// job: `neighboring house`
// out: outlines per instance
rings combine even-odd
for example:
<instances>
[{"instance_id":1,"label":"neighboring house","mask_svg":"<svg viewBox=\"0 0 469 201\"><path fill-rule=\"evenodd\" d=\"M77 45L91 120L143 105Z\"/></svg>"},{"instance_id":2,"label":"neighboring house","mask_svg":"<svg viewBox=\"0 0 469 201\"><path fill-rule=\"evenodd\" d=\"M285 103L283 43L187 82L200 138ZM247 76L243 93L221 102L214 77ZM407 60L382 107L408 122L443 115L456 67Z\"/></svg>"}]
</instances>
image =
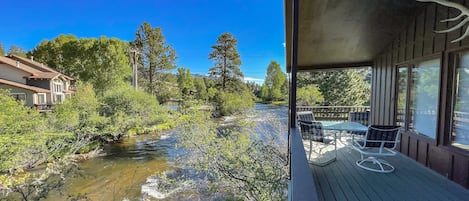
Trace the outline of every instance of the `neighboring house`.
<instances>
[{"instance_id":1,"label":"neighboring house","mask_svg":"<svg viewBox=\"0 0 469 201\"><path fill-rule=\"evenodd\" d=\"M73 92L72 90L74 79L40 63L28 59L13 55L7 56L0 56L0 89L9 89L11 96L15 97L18 100L23 100L27 106L34 107L40 110L50 110L54 104L63 102L66 97L70 97Z\"/></svg>"}]
</instances>

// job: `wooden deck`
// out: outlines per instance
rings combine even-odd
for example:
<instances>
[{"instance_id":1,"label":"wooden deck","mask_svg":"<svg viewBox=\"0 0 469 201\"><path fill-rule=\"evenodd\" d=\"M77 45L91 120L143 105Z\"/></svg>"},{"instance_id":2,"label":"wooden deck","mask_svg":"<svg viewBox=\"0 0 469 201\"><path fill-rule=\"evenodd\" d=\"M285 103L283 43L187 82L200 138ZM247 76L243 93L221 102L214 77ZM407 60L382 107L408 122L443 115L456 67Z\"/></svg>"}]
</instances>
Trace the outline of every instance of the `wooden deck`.
<instances>
[{"instance_id":1,"label":"wooden deck","mask_svg":"<svg viewBox=\"0 0 469 201\"><path fill-rule=\"evenodd\" d=\"M312 169L319 200L330 201L360 201L364 200L375 201L420 201L442 201L446 200L457 201L469 201L469 190L466 189L438 174L409 158L401 154L394 157L387 157L386 160L395 166L396 170L392 173L386 174L376 173L364 170L358 167L355 163L360 157L358 153L344 143L338 142L338 147L337 160L327 166L321 167L310 165Z\"/></svg>"}]
</instances>

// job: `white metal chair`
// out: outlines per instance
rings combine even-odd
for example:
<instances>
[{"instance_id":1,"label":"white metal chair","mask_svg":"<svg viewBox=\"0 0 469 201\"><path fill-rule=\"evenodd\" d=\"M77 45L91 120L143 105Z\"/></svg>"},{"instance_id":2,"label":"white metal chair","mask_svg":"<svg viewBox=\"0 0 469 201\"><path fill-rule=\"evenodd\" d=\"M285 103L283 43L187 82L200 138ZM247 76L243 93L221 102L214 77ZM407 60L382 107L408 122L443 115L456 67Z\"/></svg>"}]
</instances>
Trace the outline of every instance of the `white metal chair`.
<instances>
[{"instance_id":1,"label":"white metal chair","mask_svg":"<svg viewBox=\"0 0 469 201\"><path fill-rule=\"evenodd\" d=\"M358 151L361 155L361 159L356 162L357 165L362 168L371 171L382 173L388 173L393 172L395 168L388 162L382 159L377 158L379 157L388 156L394 156L398 153L394 150L399 142L400 132L400 126L395 126L369 125L367 133L363 136L358 136L358 140L354 135L352 139L353 144L353 148ZM366 158L364 157L369 156Z\"/></svg>"},{"instance_id":2,"label":"white metal chair","mask_svg":"<svg viewBox=\"0 0 469 201\"><path fill-rule=\"evenodd\" d=\"M308 159L311 164L322 166L326 165L334 161L336 157L328 159L312 161L311 156L313 152L313 143L318 147L317 152L318 156L322 155L322 150L332 142L332 140L326 137L324 133L323 126L321 122L314 121L314 114L310 111L305 112L298 112L297 115L300 132L303 140L309 140L309 152Z\"/></svg>"}]
</instances>

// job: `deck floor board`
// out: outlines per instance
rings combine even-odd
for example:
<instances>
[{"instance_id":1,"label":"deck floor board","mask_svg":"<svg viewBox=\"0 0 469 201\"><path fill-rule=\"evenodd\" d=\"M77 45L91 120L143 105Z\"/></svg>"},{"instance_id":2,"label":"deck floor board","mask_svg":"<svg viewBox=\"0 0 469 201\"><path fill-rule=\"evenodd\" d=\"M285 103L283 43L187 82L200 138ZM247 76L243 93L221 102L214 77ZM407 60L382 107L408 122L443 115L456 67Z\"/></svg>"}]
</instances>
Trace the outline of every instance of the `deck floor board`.
<instances>
[{"instance_id":1,"label":"deck floor board","mask_svg":"<svg viewBox=\"0 0 469 201\"><path fill-rule=\"evenodd\" d=\"M316 186L319 200L330 201L336 200L339 201L373 201L377 200L388 201L421 201L441 201L445 200L452 201L469 201L469 190L451 181L410 158L401 154L394 157L387 157L384 159L395 166L396 170L392 173L384 174L372 172L359 168L355 163L360 157L359 153L351 148L346 140L338 143L343 145L338 148L337 160L330 164L322 167L311 165Z\"/></svg>"}]
</instances>

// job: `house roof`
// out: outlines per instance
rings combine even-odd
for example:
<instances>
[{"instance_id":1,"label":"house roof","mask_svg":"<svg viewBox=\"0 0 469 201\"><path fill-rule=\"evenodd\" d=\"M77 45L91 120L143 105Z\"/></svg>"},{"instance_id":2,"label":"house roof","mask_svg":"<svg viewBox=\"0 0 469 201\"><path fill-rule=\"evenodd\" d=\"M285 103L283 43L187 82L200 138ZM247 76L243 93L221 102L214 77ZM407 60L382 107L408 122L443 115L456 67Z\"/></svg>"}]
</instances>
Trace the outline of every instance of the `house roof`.
<instances>
[{"instance_id":1,"label":"house roof","mask_svg":"<svg viewBox=\"0 0 469 201\"><path fill-rule=\"evenodd\" d=\"M49 90L37 87L25 85L20 83L10 81L2 79L0 79L0 85L7 85L15 87L24 89L38 93L46 93L50 92Z\"/></svg>"},{"instance_id":2,"label":"house roof","mask_svg":"<svg viewBox=\"0 0 469 201\"><path fill-rule=\"evenodd\" d=\"M310 0L306 1L299 1L298 22L298 70L311 70L325 68L350 67L371 65L374 57L384 50L399 33L409 23L408 18L417 14L417 11L425 5L423 3L419 3L413 0L378 0ZM293 4L294 0L285 0L286 57L287 71L289 73L292 63L293 25Z\"/></svg>"},{"instance_id":3,"label":"house roof","mask_svg":"<svg viewBox=\"0 0 469 201\"><path fill-rule=\"evenodd\" d=\"M7 65L16 69L18 69L27 73L31 73L29 74L34 75L40 73L42 72L38 70L28 66L20 62L20 63L17 67L17 61L14 60L7 57L1 56L0 57L0 63L3 63Z\"/></svg>"},{"instance_id":4,"label":"house roof","mask_svg":"<svg viewBox=\"0 0 469 201\"><path fill-rule=\"evenodd\" d=\"M56 73L62 74L61 73L50 67L44 65L44 64L34 61L30 59L25 58L15 55L11 55L11 54L7 56L12 59L17 60L30 66L31 67L43 72ZM73 80L75 79L71 77L66 75L61 74L64 75L62 76L69 80Z\"/></svg>"},{"instance_id":5,"label":"house roof","mask_svg":"<svg viewBox=\"0 0 469 201\"><path fill-rule=\"evenodd\" d=\"M31 74L30 76L26 76L26 78L31 79L52 79L60 75L61 75L66 79L70 80L74 80L74 79L68 76L64 75L59 72L52 69L51 68L42 66L42 64L14 55L10 55L6 57L0 55L0 63L4 63L13 68L15 68ZM17 62L19 62L19 66L17 68Z\"/></svg>"},{"instance_id":6,"label":"house roof","mask_svg":"<svg viewBox=\"0 0 469 201\"><path fill-rule=\"evenodd\" d=\"M59 72L42 72L28 77L26 78L30 79L47 79L49 80L54 78L62 74L58 73Z\"/></svg>"}]
</instances>

